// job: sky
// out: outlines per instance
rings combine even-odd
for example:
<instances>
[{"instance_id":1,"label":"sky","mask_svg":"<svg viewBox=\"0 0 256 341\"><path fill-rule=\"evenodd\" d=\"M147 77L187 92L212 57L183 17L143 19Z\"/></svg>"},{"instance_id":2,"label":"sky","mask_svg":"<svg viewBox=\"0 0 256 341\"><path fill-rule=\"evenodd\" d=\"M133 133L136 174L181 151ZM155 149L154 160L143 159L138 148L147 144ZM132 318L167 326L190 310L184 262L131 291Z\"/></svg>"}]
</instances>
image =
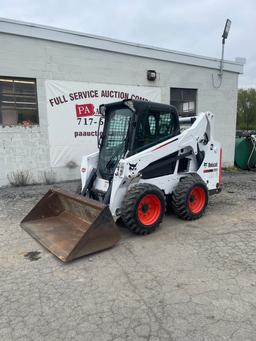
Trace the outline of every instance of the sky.
<instances>
[{"instance_id":1,"label":"sky","mask_svg":"<svg viewBox=\"0 0 256 341\"><path fill-rule=\"evenodd\" d=\"M0 17L53 26L91 34L104 36L117 39L201 55L220 58L221 52L221 38L226 19L231 19L232 23L228 38L225 45L225 59L234 61L236 57L243 57L247 59L244 69L244 74L239 77L239 87L256 87L256 45L254 41L256 32L256 0L250 0L113 0L0 0Z\"/></svg>"}]
</instances>

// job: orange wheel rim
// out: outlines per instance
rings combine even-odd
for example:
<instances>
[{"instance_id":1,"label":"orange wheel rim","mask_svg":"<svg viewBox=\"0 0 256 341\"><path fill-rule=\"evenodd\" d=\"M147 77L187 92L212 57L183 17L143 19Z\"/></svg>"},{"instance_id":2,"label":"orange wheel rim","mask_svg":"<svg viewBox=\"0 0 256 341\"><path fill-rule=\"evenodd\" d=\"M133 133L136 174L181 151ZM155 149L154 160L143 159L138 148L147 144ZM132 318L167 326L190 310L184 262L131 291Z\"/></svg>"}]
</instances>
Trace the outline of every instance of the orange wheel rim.
<instances>
[{"instance_id":1,"label":"orange wheel rim","mask_svg":"<svg viewBox=\"0 0 256 341\"><path fill-rule=\"evenodd\" d=\"M204 189L201 187L197 186L193 188L189 194L188 201L189 210L194 214L200 213L204 207L205 205L206 199L206 195Z\"/></svg>"},{"instance_id":2,"label":"orange wheel rim","mask_svg":"<svg viewBox=\"0 0 256 341\"><path fill-rule=\"evenodd\" d=\"M140 201L137 208L137 215L139 220L141 224L148 226L154 224L158 219L161 213L161 202L157 195L152 194L148 194L143 197Z\"/></svg>"}]
</instances>

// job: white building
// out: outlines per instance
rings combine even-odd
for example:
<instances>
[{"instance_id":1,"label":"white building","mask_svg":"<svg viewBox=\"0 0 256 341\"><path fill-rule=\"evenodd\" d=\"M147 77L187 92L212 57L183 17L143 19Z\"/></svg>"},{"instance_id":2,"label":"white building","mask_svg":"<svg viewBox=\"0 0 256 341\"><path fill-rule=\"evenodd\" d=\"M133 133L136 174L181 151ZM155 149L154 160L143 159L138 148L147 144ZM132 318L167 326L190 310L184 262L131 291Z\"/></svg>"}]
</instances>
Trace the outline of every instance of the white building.
<instances>
[{"instance_id":1,"label":"white building","mask_svg":"<svg viewBox=\"0 0 256 341\"><path fill-rule=\"evenodd\" d=\"M216 116L216 138L223 144L223 166L233 166L236 119L238 77L243 71L243 65L233 61L225 61L222 80L218 75L220 64L220 59L211 58L126 42L44 26L4 19L0 20L0 186L9 184L8 178L17 170L29 171L34 182L41 182L50 171L55 174L56 180L67 180L79 178L79 163L82 154L86 154L96 149L97 120L81 114L81 110L90 110L90 104L96 106L100 103L119 100L132 95L169 104L174 104L182 115L196 114L202 111L213 111ZM156 72L156 80L148 80L148 69Z\"/></svg>"}]
</instances>

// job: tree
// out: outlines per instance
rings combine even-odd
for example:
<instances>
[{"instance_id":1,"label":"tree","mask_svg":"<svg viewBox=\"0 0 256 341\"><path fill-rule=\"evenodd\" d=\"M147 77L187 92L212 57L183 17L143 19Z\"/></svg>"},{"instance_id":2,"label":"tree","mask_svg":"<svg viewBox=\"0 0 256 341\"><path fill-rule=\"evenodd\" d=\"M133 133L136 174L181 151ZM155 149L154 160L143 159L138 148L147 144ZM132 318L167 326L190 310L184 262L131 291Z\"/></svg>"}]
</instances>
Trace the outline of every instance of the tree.
<instances>
[{"instance_id":1,"label":"tree","mask_svg":"<svg viewBox=\"0 0 256 341\"><path fill-rule=\"evenodd\" d=\"M237 128L243 130L256 130L256 89L250 88L252 89L239 89L238 94L237 119Z\"/></svg>"}]
</instances>

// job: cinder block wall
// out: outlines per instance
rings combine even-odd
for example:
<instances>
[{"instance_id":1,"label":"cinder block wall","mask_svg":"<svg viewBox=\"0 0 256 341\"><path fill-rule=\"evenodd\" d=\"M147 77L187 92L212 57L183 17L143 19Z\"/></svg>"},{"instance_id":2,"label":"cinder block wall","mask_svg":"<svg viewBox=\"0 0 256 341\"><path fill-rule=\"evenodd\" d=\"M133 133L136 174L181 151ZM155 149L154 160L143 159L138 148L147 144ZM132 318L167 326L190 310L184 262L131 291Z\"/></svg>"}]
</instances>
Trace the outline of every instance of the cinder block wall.
<instances>
[{"instance_id":1,"label":"cinder block wall","mask_svg":"<svg viewBox=\"0 0 256 341\"><path fill-rule=\"evenodd\" d=\"M39 114L39 125L32 128L14 127L6 128L0 127L0 186L8 184L7 175L18 169L30 171L34 182L41 182L45 171L50 171L46 107L45 84L45 79L134 85L149 86L157 86L161 88L162 103L170 104L170 87L198 88L198 112L208 110L213 111L216 116L216 138L223 143L223 166L233 166L236 117L237 90L238 82L238 74L230 72L224 72L222 86L218 89L213 87L212 80L212 74L214 70L206 68L127 55L49 41L0 33L0 39L1 52L0 57L0 76L27 77L36 78L37 83ZM64 168L53 169L58 181L79 178L79 167L74 169ZM149 82L146 78L146 72L149 68L157 71L158 76L156 82ZM215 71L215 79L217 76L217 71Z\"/></svg>"}]
</instances>

